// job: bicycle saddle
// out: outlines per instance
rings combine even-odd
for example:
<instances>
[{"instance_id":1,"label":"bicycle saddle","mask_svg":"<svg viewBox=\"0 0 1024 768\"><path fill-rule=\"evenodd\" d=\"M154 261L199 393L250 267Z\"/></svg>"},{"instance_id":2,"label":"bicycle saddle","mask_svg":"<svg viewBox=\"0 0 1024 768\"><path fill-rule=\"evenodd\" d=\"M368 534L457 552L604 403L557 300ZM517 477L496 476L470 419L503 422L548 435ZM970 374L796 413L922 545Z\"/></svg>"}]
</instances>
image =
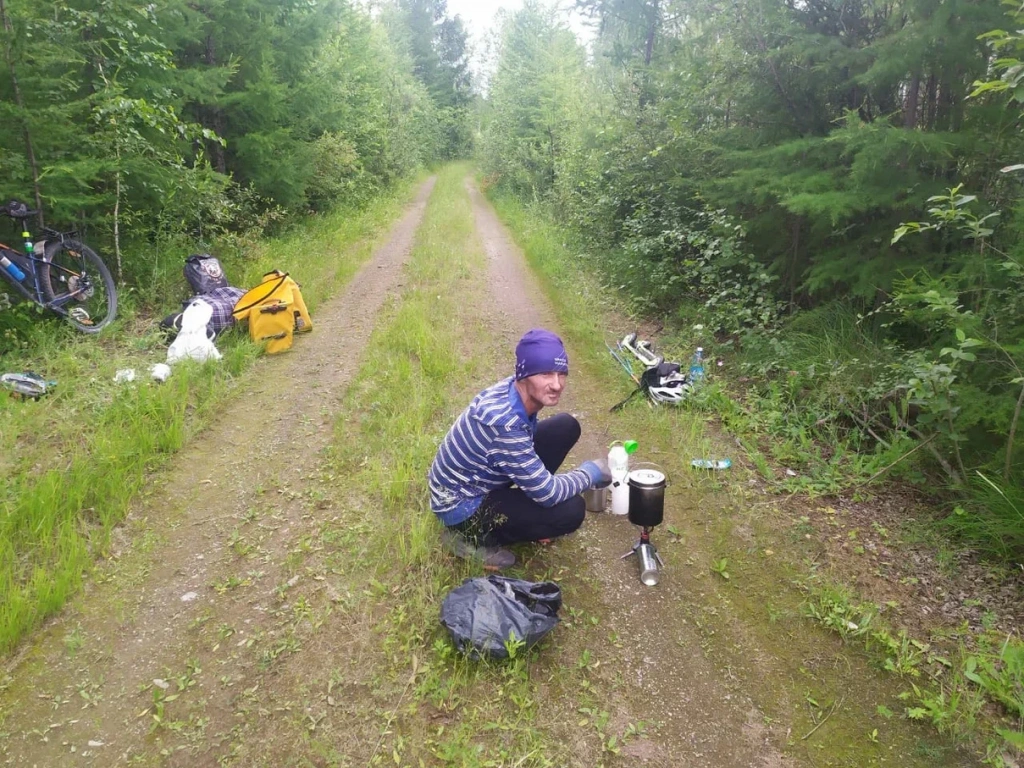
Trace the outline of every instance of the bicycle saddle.
<instances>
[{"instance_id":1,"label":"bicycle saddle","mask_svg":"<svg viewBox=\"0 0 1024 768\"><path fill-rule=\"evenodd\" d=\"M11 218L16 219L26 219L36 214L38 211L29 209L25 203L15 200L11 200L3 207L2 211Z\"/></svg>"}]
</instances>

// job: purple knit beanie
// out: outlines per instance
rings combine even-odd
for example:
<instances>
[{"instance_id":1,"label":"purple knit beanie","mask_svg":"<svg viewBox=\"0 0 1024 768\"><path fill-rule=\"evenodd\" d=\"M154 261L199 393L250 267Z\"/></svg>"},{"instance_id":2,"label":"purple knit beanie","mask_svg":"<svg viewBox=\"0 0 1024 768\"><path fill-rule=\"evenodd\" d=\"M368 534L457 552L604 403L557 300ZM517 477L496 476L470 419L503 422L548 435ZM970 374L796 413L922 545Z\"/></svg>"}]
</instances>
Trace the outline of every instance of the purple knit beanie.
<instances>
[{"instance_id":1,"label":"purple knit beanie","mask_svg":"<svg viewBox=\"0 0 1024 768\"><path fill-rule=\"evenodd\" d=\"M568 360L563 343L557 335L544 329L532 329L523 335L516 347L515 381L541 373L556 372L569 373Z\"/></svg>"}]
</instances>

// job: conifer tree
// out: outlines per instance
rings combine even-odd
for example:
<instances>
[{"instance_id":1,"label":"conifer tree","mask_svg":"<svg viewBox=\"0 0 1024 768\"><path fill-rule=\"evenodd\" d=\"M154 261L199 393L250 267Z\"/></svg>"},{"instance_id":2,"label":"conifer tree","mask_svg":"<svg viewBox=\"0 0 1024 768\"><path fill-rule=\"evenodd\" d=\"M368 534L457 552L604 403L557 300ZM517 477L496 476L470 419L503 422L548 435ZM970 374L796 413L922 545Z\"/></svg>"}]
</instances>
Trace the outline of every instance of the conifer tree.
<instances>
[{"instance_id":1,"label":"conifer tree","mask_svg":"<svg viewBox=\"0 0 1024 768\"><path fill-rule=\"evenodd\" d=\"M468 150L470 141L469 126L469 106L472 100L470 75L468 67L468 44L467 33L460 18L448 16L446 0L397 0L397 12L394 27L395 38L403 43L411 60L416 77L422 82L439 111L439 151L442 157L449 158L464 155Z\"/></svg>"}]
</instances>

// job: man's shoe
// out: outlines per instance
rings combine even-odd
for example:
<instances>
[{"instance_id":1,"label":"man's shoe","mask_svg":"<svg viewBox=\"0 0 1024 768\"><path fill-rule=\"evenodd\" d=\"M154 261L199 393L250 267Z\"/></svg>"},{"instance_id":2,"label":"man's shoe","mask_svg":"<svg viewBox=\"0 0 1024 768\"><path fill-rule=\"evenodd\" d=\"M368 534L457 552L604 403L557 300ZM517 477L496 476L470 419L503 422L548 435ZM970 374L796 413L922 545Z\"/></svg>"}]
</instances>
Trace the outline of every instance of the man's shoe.
<instances>
[{"instance_id":1,"label":"man's shoe","mask_svg":"<svg viewBox=\"0 0 1024 768\"><path fill-rule=\"evenodd\" d=\"M486 569L501 570L513 566L516 561L514 554L507 550L497 547L490 547L475 544L456 531L445 528L441 534L442 545L451 553L460 558L479 561Z\"/></svg>"}]
</instances>

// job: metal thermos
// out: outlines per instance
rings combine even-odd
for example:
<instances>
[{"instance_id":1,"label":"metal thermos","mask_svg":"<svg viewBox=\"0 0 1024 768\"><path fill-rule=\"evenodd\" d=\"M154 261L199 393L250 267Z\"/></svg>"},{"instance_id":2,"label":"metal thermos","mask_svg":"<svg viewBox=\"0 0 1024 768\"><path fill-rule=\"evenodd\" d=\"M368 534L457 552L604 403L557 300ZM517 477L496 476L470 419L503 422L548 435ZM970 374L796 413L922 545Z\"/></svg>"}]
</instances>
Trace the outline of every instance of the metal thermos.
<instances>
[{"instance_id":1,"label":"metal thermos","mask_svg":"<svg viewBox=\"0 0 1024 768\"><path fill-rule=\"evenodd\" d=\"M583 496L585 503L586 512L604 512L607 506L609 493L609 489L606 485L605 487L593 488L583 492Z\"/></svg>"},{"instance_id":2,"label":"metal thermos","mask_svg":"<svg viewBox=\"0 0 1024 768\"><path fill-rule=\"evenodd\" d=\"M647 586L654 586L659 582L660 575L658 558L653 546L648 543L641 543L636 547L635 551L637 558L641 582Z\"/></svg>"}]
</instances>

